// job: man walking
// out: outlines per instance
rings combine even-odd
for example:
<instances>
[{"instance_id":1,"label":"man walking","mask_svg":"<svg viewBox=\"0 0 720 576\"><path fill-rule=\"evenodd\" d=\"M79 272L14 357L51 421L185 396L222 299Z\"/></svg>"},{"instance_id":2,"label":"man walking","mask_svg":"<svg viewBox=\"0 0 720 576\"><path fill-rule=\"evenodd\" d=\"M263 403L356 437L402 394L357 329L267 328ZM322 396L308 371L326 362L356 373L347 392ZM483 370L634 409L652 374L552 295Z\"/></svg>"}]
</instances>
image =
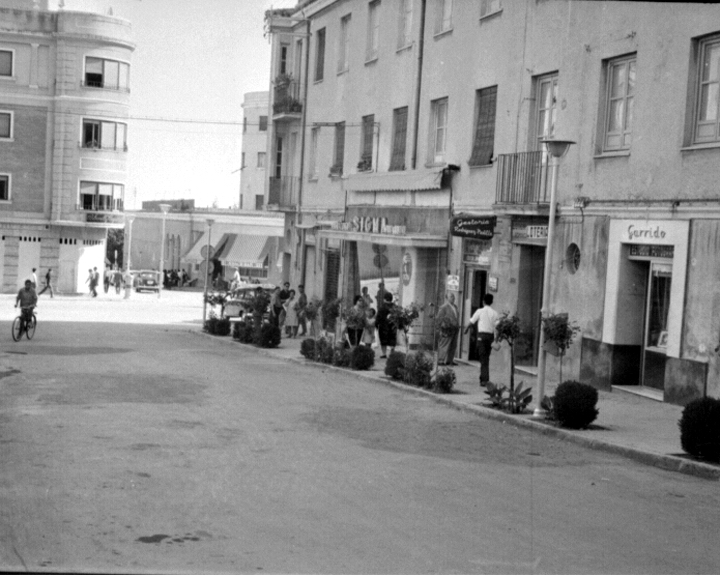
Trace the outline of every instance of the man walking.
<instances>
[{"instance_id":1,"label":"man walking","mask_svg":"<svg viewBox=\"0 0 720 576\"><path fill-rule=\"evenodd\" d=\"M35 291L37 288L38 281L36 272L36 268L32 268L31 278L32 286L32 287Z\"/></svg>"},{"instance_id":2,"label":"man walking","mask_svg":"<svg viewBox=\"0 0 720 576\"><path fill-rule=\"evenodd\" d=\"M53 298L54 296L53 289L51 284L52 278L52 269L48 267L48 270L45 276L46 285L45 286L38 294L38 296L42 294L47 290L49 289L50 293L50 297Z\"/></svg>"},{"instance_id":3,"label":"man walking","mask_svg":"<svg viewBox=\"0 0 720 576\"><path fill-rule=\"evenodd\" d=\"M308 303L308 299L306 294L304 285L300 284L298 288L299 293L297 305L298 311L298 323L301 330L300 336L305 336L307 332L307 320L306 311Z\"/></svg>"},{"instance_id":4,"label":"man walking","mask_svg":"<svg viewBox=\"0 0 720 576\"><path fill-rule=\"evenodd\" d=\"M491 307L493 303L494 298L492 294L485 294L483 298L484 306L476 310L470 320L465 332L466 334L474 323L477 325L477 338L478 352L480 364L480 386L484 386L490 381L489 376L489 361L495 336L496 326L500 317L498 313Z\"/></svg>"},{"instance_id":5,"label":"man walking","mask_svg":"<svg viewBox=\"0 0 720 576\"><path fill-rule=\"evenodd\" d=\"M451 292L447 292L444 304L439 308L436 320L436 325L438 333L438 365L457 365L454 361L457 345L459 326L459 318L457 308L455 304L455 295Z\"/></svg>"}]
</instances>

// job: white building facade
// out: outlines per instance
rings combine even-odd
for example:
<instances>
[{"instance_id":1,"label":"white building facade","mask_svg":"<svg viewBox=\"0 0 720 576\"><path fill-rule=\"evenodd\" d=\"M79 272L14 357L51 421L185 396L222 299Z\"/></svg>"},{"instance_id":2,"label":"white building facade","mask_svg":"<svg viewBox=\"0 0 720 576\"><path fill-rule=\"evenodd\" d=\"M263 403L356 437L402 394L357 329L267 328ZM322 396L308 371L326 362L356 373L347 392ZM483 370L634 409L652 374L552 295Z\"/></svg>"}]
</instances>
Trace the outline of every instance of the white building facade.
<instances>
[{"instance_id":1,"label":"white building facade","mask_svg":"<svg viewBox=\"0 0 720 576\"><path fill-rule=\"evenodd\" d=\"M265 186L267 158L269 92L251 92L245 94L243 102L243 128L239 210L263 210L265 205Z\"/></svg>"}]
</instances>

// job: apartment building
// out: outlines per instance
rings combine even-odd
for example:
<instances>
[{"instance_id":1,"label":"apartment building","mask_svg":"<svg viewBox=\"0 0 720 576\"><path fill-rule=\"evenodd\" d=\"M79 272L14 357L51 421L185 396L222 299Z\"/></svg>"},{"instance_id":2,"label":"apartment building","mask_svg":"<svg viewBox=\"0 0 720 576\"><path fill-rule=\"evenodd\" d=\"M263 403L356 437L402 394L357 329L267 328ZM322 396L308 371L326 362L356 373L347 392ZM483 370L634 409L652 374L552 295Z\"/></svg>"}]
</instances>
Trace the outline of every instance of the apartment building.
<instances>
[{"instance_id":1,"label":"apartment building","mask_svg":"<svg viewBox=\"0 0 720 576\"><path fill-rule=\"evenodd\" d=\"M43 273L52 267L60 292L83 292L88 268L104 268L106 229L123 227L123 200L127 182L128 146L127 122L130 99L130 60L133 50L130 23L122 19L91 13L48 10L47 1L0 0L0 136L0 285L3 292L15 292L34 267Z\"/></svg>"},{"instance_id":2,"label":"apartment building","mask_svg":"<svg viewBox=\"0 0 720 576\"><path fill-rule=\"evenodd\" d=\"M267 158L268 120L268 114L269 92L246 92L242 106L244 114L243 119L243 127L239 209L244 210L263 210L265 199L265 185Z\"/></svg>"},{"instance_id":3,"label":"apartment building","mask_svg":"<svg viewBox=\"0 0 720 576\"><path fill-rule=\"evenodd\" d=\"M272 38L273 91L269 193L275 193L285 217L287 275L303 280L321 297L335 290L347 298L356 293L363 270L386 257L397 276L401 303L439 304L446 289L456 292L465 324L487 291L495 294L495 309L519 314L524 326L517 348L517 362L532 372L538 361L540 315L552 186L550 163L543 139L574 141L559 165L549 313L566 312L582 329L563 361L563 375L606 388L621 386L679 405L702 395L719 396L720 302L713 287L720 278L720 199L716 185L720 167L720 6L676 3L474 0L316 0L267 15ZM463 358L474 358L473 335L462 337L459 350ZM292 74L289 91L280 89L280 69ZM426 313L418 338L431 322ZM549 363L551 378L560 364Z\"/></svg>"}]
</instances>

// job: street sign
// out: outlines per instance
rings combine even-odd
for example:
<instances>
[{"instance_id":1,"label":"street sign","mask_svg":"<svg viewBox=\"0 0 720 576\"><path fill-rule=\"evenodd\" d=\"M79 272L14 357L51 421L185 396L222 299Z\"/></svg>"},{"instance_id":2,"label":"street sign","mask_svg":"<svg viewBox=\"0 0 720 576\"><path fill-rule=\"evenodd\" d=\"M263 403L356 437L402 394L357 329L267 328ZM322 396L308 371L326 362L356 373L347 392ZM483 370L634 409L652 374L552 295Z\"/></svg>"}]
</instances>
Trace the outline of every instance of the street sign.
<instances>
[{"instance_id":1,"label":"street sign","mask_svg":"<svg viewBox=\"0 0 720 576\"><path fill-rule=\"evenodd\" d=\"M376 254L374 257L373 262L374 266L378 268L383 268L388 265L389 262L387 257L383 254Z\"/></svg>"},{"instance_id":2,"label":"street sign","mask_svg":"<svg viewBox=\"0 0 720 576\"><path fill-rule=\"evenodd\" d=\"M375 254L382 254L386 252L387 250L387 246L374 243L372 245L372 249Z\"/></svg>"}]
</instances>

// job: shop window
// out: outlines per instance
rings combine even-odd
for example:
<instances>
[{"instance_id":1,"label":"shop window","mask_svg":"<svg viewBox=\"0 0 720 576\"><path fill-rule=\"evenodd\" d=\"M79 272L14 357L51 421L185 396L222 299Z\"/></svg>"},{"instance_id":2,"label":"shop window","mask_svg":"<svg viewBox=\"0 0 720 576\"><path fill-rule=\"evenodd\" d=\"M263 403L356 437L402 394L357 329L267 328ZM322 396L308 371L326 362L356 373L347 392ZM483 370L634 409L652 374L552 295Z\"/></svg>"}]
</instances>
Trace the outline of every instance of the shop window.
<instances>
[{"instance_id":1,"label":"shop window","mask_svg":"<svg viewBox=\"0 0 720 576\"><path fill-rule=\"evenodd\" d=\"M496 119L497 86L476 91L475 114L475 121L474 136L472 154L469 163L472 166L482 166L491 164L494 150L495 123Z\"/></svg>"}]
</instances>

